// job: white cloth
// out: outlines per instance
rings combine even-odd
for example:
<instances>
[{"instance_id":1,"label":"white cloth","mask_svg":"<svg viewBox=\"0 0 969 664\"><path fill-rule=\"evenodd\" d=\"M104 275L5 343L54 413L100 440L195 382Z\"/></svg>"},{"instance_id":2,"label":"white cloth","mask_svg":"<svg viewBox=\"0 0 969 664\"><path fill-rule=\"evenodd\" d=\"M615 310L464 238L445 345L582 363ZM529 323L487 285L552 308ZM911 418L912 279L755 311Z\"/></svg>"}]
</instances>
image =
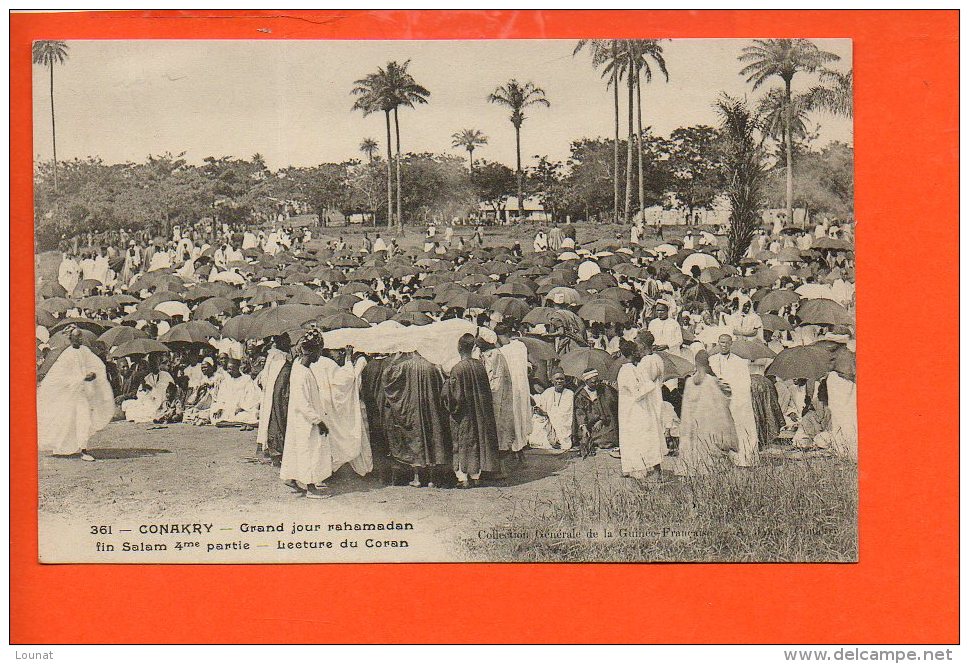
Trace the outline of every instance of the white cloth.
<instances>
[{"instance_id":1,"label":"white cloth","mask_svg":"<svg viewBox=\"0 0 969 664\"><path fill-rule=\"evenodd\" d=\"M59 266L58 273L58 283L67 291L67 295L70 296L80 280L80 267L77 261L72 258L65 256Z\"/></svg>"},{"instance_id":2,"label":"white cloth","mask_svg":"<svg viewBox=\"0 0 969 664\"><path fill-rule=\"evenodd\" d=\"M38 445L40 449L63 455L74 454L84 449L91 435L105 427L110 421L114 412L114 397L106 376L105 364L88 348L82 345L78 348L68 347L61 352L40 384L37 395L38 421ZM93 372L95 379L87 382L86 377Z\"/></svg>"},{"instance_id":3,"label":"white cloth","mask_svg":"<svg viewBox=\"0 0 969 664\"><path fill-rule=\"evenodd\" d=\"M532 412L528 374L528 365L527 348L521 341L515 340L499 348L501 354L505 357L511 377L512 387L512 406L514 417L516 441L512 447L512 451L518 451L527 446L532 422L531 416Z\"/></svg>"},{"instance_id":4,"label":"white cloth","mask_svg":"<svg viewBox=\"0 0 969 664\"><path fill-rule=\"evenodd\" d=\"M324 357L310 366L320 391L320 402L326 415L323 420L329 430L328 438L331 457L331 466L334 471L349 462L354 471L361 476L371 471L373 466L369 439L365 430L360 404L360 374L366 363L361 359L355 365L348 362L341 366L329 358Z\"/></svg>"},{"instance_id":5,"label":"white cloth","mask_svg":"<svg viewBox=\"0 0 969 664\"><path fill-rule=\"evenodd\" d=\"M159 415L166 398L169 385L174 381L167 371L161 371L156 374L152 374L146 377L144 384L144 389L140 389L135 399L130 399L123 401L121 406L127 420L138 423L151 423Z\"/></svg>"},{"instance_id":6,"label":"white cloth","mask_svg":"<svg viewBox=\"0 0 969 664\"><path fill-rule=\"evenodd\" d=\"M827 377L828 404L831 414L832 433L833 439L832 447L836 454L857 461L858 453L857 411L856 396L856 383L842 377L837 372L830 372Z\"/></svg>"},{"instance_id":7,"label":"white cloth","mask_svg":"<svg viewBox=\"0 0 969 664\"><path fill-rule=\"evenodd\" d=\"M731 353L727 355L718 353L710 357L710 364L714 374L729 386L731 393L729 399L731 415L735 425L738 441L738 451L730 455L736 465L745 467L758 464L758 443L756 423L752 402L749 361Z\"/></svg>"},{"instance_id":8,"label":"white cloth","mask_svg":"<svg viewBox=\"0 0 969 664\"><path fill-rule=\"evenodd\" d=\"M257 445L265 446L268 438L268 428L272 405L274 387L277 378L287 359L287 353L272 347L267 354L265 365L259 375L257 381L262 390L259 413L259 422L257 432Z\"/></svg>"},{"instance_id":9,"label":"white cloth","mask_svg":"<svg viewBox=\"0 0 969 664\"><path fill-rule=\"evenodd\" d=\"M655 318L650 321L648 326L648 330L654 337L654 343L658 346L666 346L668 351L675 355L680 355L680 350L683 343L682 329L679 323L671 317L666 319L661 319Z\"/></svg>"},{"instance_id":10,"label":"white cloth","mask_svg":"<svg viewBox=\"0 0 969 664\"><path fill-rule=\"evenodd\" d=\"M620 368L617 381L619 398L618 409L619 441L623 474L641 478L649 471L660 464L667 451L666 441L662 419L662 405L661 388L664 370L662 358L655 354L648 354L637 364L627 363Z\"/></svg>"},{"instance_id":11,"label":"white cloth","mask_svg":"<svg viewBox=\"0 0 969 664\"><path fill-rule=\"evenodd\" d=\"M258 387L252 377L247 374L242 374L236 377L226 376L219 384L211 409L213 423L222 422L235 422L247 424L257 424L258 420L261 395Z\"/></svg>"},{"instance_id":12,"label":"white cloth","mask_svg":"<svg viewBox=\"0 0 969 664\"><path fill-rule=\"evenodd\" d=\"M563 450L570 450L573 445L573 434L574 392L566 387L561 393L557 392L554 387L550 387L535 397L535 404L544 411L550 422L555 435L555 439Z\"/></svg>"},{"instance_id":13,"label":"white cloth","mask_svg":"<svg viewBox=\"0 0 969 664\"><path fill-rule=\"evenodd\" d=\"M283 455L280 470L280 477L284 480L293 480L306 484L320 484L332 475L332 470L329 437L321 434L318 425L327 417L320 399L320 391L312 370L306 367L300 362L294 362L290 379L290 395L287 414L287 422Z\"/></svg>"}]
</instances>

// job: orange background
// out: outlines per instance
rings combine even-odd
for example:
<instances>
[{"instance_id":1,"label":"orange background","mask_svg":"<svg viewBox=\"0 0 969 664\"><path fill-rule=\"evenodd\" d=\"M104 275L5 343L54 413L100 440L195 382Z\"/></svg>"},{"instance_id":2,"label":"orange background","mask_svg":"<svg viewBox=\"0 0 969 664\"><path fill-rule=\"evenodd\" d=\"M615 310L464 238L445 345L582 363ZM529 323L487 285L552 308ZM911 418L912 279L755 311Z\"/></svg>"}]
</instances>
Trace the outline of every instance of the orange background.
<instances>
[{"instance_id":1,"label":"orange background","mask_svg":"<svg viewBox=\"0 0 969 664\"><path fill-rule=\"evenodd\" d=\"M684 11L290 12L236 12L192 12L83 13L11 16L11 639L13 643L546 642L749 643L954 643L958 638L958 13L865 11ZM43 566L37 563L37 463L35 419L31 164L31 42L35 39L430 39L630 37L796 37L854 39L857 254L861 456L860 469L860 563L852 565L513 565ZM919 330L930 335L932 358L912 357L925 348L898 325L897 316L919 321Z\"/></svg>"}]
</instances>

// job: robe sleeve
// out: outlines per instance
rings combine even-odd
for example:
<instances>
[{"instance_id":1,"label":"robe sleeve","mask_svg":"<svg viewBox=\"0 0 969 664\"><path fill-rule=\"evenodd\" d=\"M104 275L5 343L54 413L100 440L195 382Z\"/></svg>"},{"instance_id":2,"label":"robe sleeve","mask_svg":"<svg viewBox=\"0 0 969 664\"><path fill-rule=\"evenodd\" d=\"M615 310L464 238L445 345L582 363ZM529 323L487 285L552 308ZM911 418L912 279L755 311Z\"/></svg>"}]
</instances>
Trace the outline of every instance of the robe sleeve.
<instances>
[{"instance_id":1,"label":"robe sleeve","mask_svg":"<svg viewBox=\"0 0 969 664\"><path fill-rule=\"evenodd\" d=\"M307 376L303 376L298 387L300 393L297 396L294 403L295 410L303 417L312 423L317 424L324 421L325 413L320 397L319 390L313 388L316 388L315 381L308 380ZM312 372L308 377L312 378Z\"/></svg>"}]
</instances>

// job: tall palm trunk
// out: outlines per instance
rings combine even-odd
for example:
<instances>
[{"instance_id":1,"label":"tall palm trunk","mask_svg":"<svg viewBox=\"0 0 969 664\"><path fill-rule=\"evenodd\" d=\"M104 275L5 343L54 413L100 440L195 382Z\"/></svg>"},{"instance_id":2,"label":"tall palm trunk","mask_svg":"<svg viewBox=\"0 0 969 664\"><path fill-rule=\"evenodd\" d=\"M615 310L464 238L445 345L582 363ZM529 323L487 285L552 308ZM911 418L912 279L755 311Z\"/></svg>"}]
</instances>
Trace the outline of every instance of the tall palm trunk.
<instances>
[{"instance_id":1,"label":"tall palm trunk","mask_svg":"<svg viewBox=\"0 0 969 664\"><path fill-rule=\"evenodd\" d=\"M402 193L401 184L402 180L401 173L401 152L400 135L398 115L398 111L396 107L394 109L394 120L396 136L396 184L397 188L396 195L398 232L402 232L403 228L402 205Z\"/></svg>"},{"instance_id":2,"label":"tall palm trunk","mask_svg":"<svg viewBox=\"0 0 969 664\"><path fill-rule=\"evenodd\" d=\"M786 196L787 220L789 226L793 226L793 164L792 135L791 128L792 124L791 83L791 79L785 79L785 137L786 167Z\"/></svg>"},{"instance_id":3,"label":"tall palm trunk","mask_svg":"<svg viewBox=\"0 0 969 664\"><path fill-rule=\"evenodd\" d=\"M392 226L393 218L393 192L392 167L393 159L391 139L391 135L390 112L385 110L387 142L387 212L387 222L388 228Z\"/></svg>"},{"instance_id":4,"label":"tall palm trunk","mask_svg":"<svg viewBox=\"0 0 969 664\"><path fill-rule=\"evenodd\" d=\"M58 191L57 168L56 137L55 115L54 106L54 63L52 58L50 65L50 89L51 111L52 135L53 159L53 182L55 195Z\"/></svg>"},{"instance_id":5,"label":"tall palm trunk","mask_svg":"<svg viewBox=\"0 0 969 664\"><path fill-rule=\"evenodd\" d=\"M614 147L613 180L614 190L613 223L619 223L619 147L618 143L619 139L619 103L618 80L618 69L615 65L618 59L618 55L617 42L613 40L612 46L613 64L612 84L614 95Z\"/></svg>"},{"instance_id":6,"label":"tall palm trunk","mask_svg":"<svg viewBox=\"0 0 969 664\"><path fill-rule=\"evenodd\" d=\"M630 50L630 68L627 74L628 102L628 121L627 144L626 177L625 208L624 217L625 223L629 224L631 220L632 194L633 184L633 155L634 133L634 91L632 57Z\"/></svg>"},{"instance_id":7,"label":"tall palm trunk","mask_svg":"<svg viewBox=\"0 0 969 664\"><path fill-rule=\"evenodd\" d=\"M523 197L523 177L521 161L520 126L521 125L515 124L516 136L516 140L517 190L518 220L521 221L524 206Z\"/></svg>"},{"instance_id":8,"label":"tall palm trunk","mask_svg":"<svg viewBox=\"0 0 969 664\"><path fill-rule=\"evenodd\" d=\"M637 139L636 143L638 167L638 199L640 214L644 215L645 206L644 201L645 197L644 192L644 168L642 114L641 85L640 69L637 64L635 84L636 88L637 116Z\"/></svg>"},{"instance_id":9,"label":"tall palm trunk","mask_svg":"<svg viewBox=\"0 0 969 664\"><path fill-rule=\"evenodd\" d=\"M469 173L473 173L473 149L468 149L469 155Z\"/></svg>"}]
</instances>

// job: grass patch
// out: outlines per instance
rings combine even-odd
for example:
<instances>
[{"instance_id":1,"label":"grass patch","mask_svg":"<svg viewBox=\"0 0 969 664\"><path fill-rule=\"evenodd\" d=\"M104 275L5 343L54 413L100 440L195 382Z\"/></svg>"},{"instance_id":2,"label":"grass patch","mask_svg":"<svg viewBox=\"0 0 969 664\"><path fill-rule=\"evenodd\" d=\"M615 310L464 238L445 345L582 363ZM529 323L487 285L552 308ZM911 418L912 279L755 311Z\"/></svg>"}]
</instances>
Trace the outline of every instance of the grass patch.
<instances>
[{"instance_id":1,"label":"grass patch","mask_svg":"<svg viewBox=\"0 0 969 664\"><path fill-rule=\"evenodd\" d=\"M597 470L589 475L563 474L557 496L530 500L515 506L514 521L477 536L471 548L476 558L512 562L658 561L733 562L853 562L857 560L857 465L830 457L803 461L771 460L753 469L732 468L705 477L676 479L656 486Z\"/></svg>"}]
</instances>

